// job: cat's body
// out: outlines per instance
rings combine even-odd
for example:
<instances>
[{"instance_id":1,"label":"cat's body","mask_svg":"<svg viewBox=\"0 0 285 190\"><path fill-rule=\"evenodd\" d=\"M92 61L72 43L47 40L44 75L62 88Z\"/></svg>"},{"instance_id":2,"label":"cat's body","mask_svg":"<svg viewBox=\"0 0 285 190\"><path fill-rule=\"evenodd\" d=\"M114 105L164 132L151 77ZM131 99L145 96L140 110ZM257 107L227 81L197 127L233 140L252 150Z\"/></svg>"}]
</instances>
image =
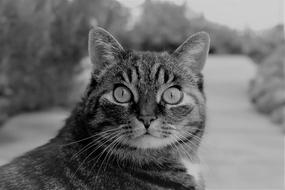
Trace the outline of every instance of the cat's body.
<instances>
[{"instance_id":1,"label":"cat's body","mask_svg":"<svg viewBox=\"0 0 285 190\"><path fill-rule=\"evenodd\" d=\"M186 173L185 169L181 166L173 166L170 164L162 169L154 169L148 166L140 169L132 168L126 168L115 163L111 163L99 173L98 172L100 164L93 167L90 163L82 166L81 170L77 170L77 166L83 163L78 160L70 162L70 158L73 154L66 154L62 152L56 143L55 144L51 143L26 154L25 156L18 158L11 163L3 167L0 173L1 177L0 182L0 189L18 190L27 189L31 190L58 189L64 189L68 190L75 189L82 189L111 190L115 189L130 190L138 189L147 190L153 190L179 189L183 190L202 189L197 187L203 183L197 183L194 178ZM76 176L72 176L76 173Z\"/></svg>"},{"instance_id":2,"label":"cat's body","mask_svg":"<svg viewBox=\"0 0 285 190\"><path fill-rule=\"evenodd\" d=\"M209 37L204 33L191 37L175 51L173 55L166 53L139 52L125 51L111 35L99 28L91 31L90 36L89 50L91 59L95 66L91 81L82 100L74 110L57 136L48 143L14 160L10 163L0 168L0 189L118 189L126 190L143 189L155 189L159 190L174 189L204 189L203 178L200 176L196 152L205 127L205 98L203 92L203 85L202 76L200 72L205 62L209 47ZM191 62L187 66L187 60Z\"/></svg>"}]
</instances>

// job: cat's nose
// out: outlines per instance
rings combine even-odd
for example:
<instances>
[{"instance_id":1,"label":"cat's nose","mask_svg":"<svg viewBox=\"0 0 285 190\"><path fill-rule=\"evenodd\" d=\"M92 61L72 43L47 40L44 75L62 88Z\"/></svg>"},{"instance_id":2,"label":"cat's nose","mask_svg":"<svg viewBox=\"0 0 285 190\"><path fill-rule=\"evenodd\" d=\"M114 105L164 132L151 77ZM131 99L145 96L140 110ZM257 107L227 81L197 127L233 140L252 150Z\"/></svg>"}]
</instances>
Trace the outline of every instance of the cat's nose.
<instances>
[{"instance_id":1,"label":"cat's nose","mask_svg":"<svg viewBox=\"0 0 285 190\"><path fill-rule=\"evenodd\" d=\"M139 116L138 118L144 125L147 130L150 126L151 122L152 122L156 119L158 118L155 116Z\"/></svg>"}]
</instances>

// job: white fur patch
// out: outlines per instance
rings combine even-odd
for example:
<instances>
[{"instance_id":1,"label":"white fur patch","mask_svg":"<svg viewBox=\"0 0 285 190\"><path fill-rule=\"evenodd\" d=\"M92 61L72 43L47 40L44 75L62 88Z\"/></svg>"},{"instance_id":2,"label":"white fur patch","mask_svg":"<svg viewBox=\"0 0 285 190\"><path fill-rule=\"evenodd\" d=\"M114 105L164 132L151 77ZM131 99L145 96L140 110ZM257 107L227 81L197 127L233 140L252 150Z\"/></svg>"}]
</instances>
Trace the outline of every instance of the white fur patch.
<instances>
[{"instance_id":1,"label":"white fur patch","mask_svg":"<svg viewBox=\"0 0 285 190\"><path fill-rule=\"evenodd\" d=\"M143 149L147 149L158 148L164 147L174 142L176 140L174 139L169 137L167 138L160 138L149 135L143 135L134 139L128 140L128 144L135 147Z\"/></svg>"},{"instance_id":2,"label":"white fur patch","mask_svg":"<svg viewBox=\"0 0 285 190\"><path fill-rule=\"evenodd\" d=\"M190 161L190 160L186 158L182 158L181 161L184 166L186 169L188 174L194 177L195 181L198 182L200 181L201 169L200 164L198 163L194 163Z\"/></svg>"}]
</instances>

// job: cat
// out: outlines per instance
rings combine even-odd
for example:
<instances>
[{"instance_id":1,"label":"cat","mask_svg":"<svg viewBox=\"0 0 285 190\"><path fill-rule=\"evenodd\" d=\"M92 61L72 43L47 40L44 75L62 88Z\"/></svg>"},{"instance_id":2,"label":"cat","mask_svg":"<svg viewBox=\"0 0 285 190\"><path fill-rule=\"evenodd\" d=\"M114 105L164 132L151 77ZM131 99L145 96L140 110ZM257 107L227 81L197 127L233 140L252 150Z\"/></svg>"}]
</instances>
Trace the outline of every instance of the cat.
<instances>
[{"instance_id":1,"label":"cat","mask_svg":"<svg viewBox=\"0 0 285 190\"><path fill-rule=\"evenodd\" d=\"M201 190L205 188L203 177L199 171L199 161L197 157L197 150L204 132L206 117L202 70L205 64L209 49L210 39L206 32L200 32L191 36L171 54L166 52L141 52L130 50L125 50L110 33L98 27L90 30L89 37L89 55L94 67L90 82L81 100L71 113L64 126L53 139L46 144L31 151L13 160L0 168L0 189L62 189L131 190L141 189L146 190L179 190L194 189Z\"/></svg>"}]
</instances>

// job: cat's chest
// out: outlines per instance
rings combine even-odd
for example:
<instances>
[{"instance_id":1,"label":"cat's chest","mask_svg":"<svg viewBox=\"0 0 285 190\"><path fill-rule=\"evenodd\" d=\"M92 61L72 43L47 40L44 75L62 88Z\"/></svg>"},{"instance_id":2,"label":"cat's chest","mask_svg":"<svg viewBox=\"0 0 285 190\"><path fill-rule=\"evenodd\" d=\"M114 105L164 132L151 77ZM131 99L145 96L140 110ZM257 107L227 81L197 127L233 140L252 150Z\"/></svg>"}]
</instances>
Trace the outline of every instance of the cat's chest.
<instances>
[{"instance_id":1,"label":"cat's chest","mask_svg":"<svg viewBox=\"0 0 285 190\"><path fill-rule=\"evenodd\" d=\"M194 163L188 159L186 158L182 158L181 161L182 165L186 168L187 174L192 175L190 176L194 176L193 177L196 182L199 182L201 179L201 168L199 163Z\"/></svg>"}]
</instances>

